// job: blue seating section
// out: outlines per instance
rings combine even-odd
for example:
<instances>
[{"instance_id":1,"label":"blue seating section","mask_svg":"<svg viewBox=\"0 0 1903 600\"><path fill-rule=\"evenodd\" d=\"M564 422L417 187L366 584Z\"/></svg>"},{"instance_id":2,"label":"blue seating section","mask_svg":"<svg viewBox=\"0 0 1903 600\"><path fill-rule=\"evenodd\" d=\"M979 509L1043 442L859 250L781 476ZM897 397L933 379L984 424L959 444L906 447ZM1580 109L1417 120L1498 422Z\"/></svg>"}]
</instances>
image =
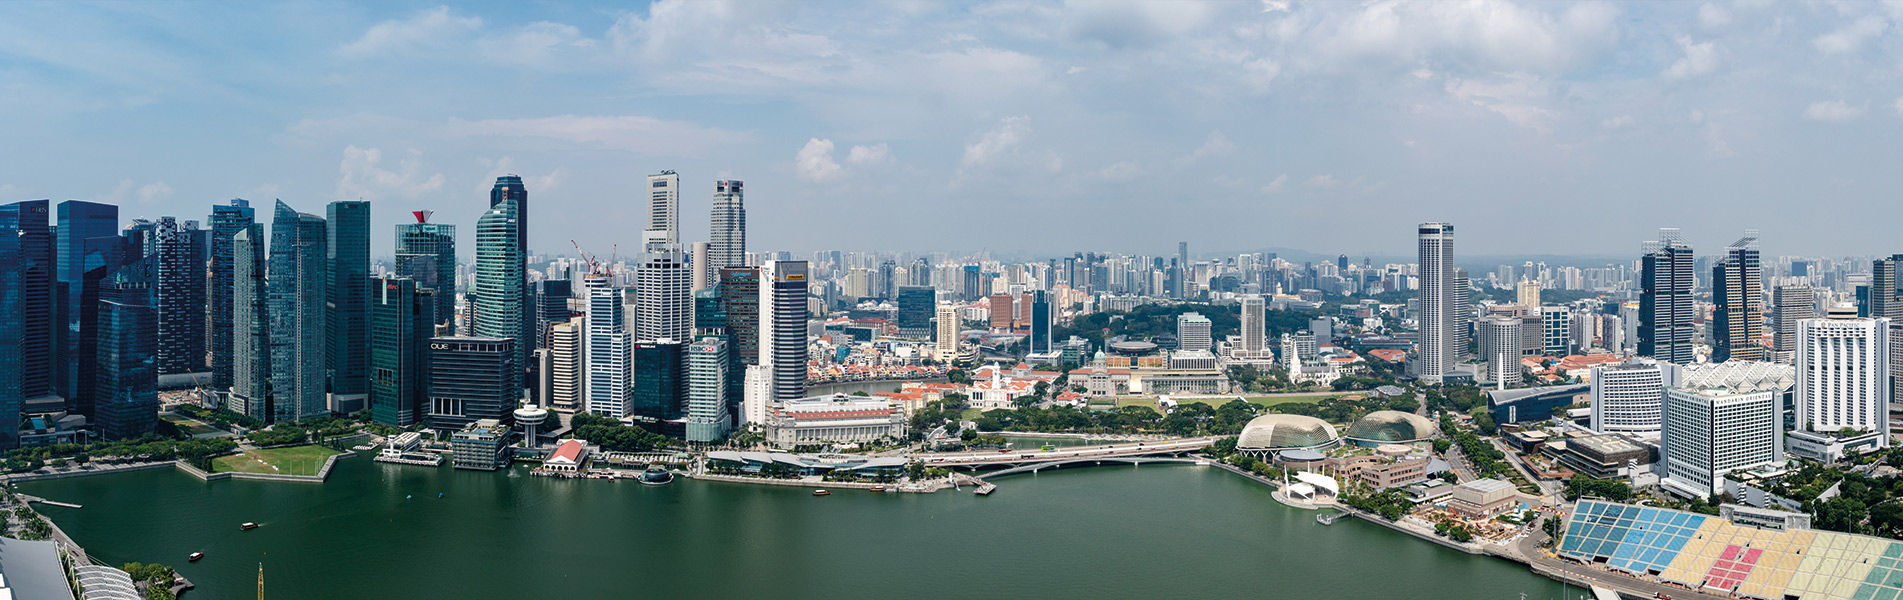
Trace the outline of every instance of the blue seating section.
<instances>
[{"instance_id":1,"label":"blue seating section","mask_svg":"<svg viewBox=\"0 0 1903 600\"><path fill-rule=\"evenodd\" d=\"M1686 512L1618 504L1601 501L1582 500L1570 518L1559 553L1586 561L1604 558L1609 567L1635 573L1664 570L1708 517Z\"/></svg>"}]
</instances>

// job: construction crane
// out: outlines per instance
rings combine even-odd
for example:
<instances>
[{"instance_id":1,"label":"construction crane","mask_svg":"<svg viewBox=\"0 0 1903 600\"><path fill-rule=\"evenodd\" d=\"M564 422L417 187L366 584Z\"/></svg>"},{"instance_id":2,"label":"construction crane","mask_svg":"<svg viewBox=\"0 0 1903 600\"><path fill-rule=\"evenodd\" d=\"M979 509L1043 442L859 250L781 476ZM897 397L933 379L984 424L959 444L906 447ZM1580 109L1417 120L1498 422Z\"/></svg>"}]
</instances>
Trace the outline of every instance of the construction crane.
<instances>
[{"instance_id":1,"label":"construction crane","mask_svg":"<svg viewBox=\"0 0 1903 600\"><path fill-rule=\"evenodd\" d=\"M571 243L575 248L582 259L588 263L588 272L595 275L608 276L612 274L609 270L609 266L615 259L615 257L618 253L618 244L614 245L611 250L611 255L608 263L604 263L595 256L582 249L577 242L571 239Z\"/></svg>"}]
</instances>

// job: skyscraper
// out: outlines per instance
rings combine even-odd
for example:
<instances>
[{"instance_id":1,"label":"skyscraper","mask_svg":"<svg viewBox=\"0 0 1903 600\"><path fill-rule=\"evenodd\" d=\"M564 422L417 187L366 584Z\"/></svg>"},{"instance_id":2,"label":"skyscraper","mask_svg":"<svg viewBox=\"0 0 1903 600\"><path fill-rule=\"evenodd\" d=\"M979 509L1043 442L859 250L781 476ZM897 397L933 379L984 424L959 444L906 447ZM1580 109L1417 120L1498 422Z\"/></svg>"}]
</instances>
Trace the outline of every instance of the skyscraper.
<instances>
[{"instance_id":1,"label":"skyscraper","mask_svg":"<svg viewBox=\"0 0 1903 600\"><path fill-rule=\"evenodd\" d=\"M637 339L644 340L668 339L682 341L691 339L693 316L691 275L683 255L674 246L650 244L649 250L641 254L637 265L635 290L637 301L635 312Z\"/></svg>"},{"instance_id":2,"label":"skyscraper","mask_svg":"<svg viewBox=\"0 0 1903 600\"><path fill-rule=\"evenodd\" d=\"M620 290L613 285L613 277L604 271L584 275L583 283L588 302L585 343L586 410L596 415L620 419L628 416L632 339L627 331L624 305Z\"/></svg>"},{"instance_id":3,"label":"skyscraper","mask_svg":"<svg viewBox=\"0 0 1903 600\"><path fill-rule=\"evenodd\" d=\"M1474 317L1471 301L1471 284L1466 269L1456 268L1453 271L1451 294L1452 299L1449 311L1451 322L1450 328L1451 336L1450 365L1464 362L1470 354L1472 324Z\"/></svg>"},{"instance_id":4,"label":"skyscraper","mask_svg":"<svg viewBox=\"0 0 1903 600\"><path fill-rule=\"evenodd\" d=\"M745 266L747 222L743 191L743 182L738 180L718 180L716 184L716 190L712 205L708 273L717 274L721 268Z\"/></svg>"},{"instance_id":5,"label":"skyscraper","mask_svg":"<svg viewBox=\"0 0 1903 600\"><path fill-rule=\"evenodd\" d=\"M1506 384L1517 384L1520 380L1520 361L1523 336L1521 319L1515 317L1496 315L1479 320L1475 324L1481 358L1486 361L1487 369L1482 378L1483 385L1496 385L1502 387Z\"/></svg>"},{"instance_id":6,"label":"skyscraper","mask_svg":"<svg viewBox=\"0 0 1903 600\"><path fill-rule=\"evenodd\" d=\"M1411 373L1426 383L1440 383L1442 374L1452 370L1459 354L1454 347L1457 342L1455 310L1453 251L1453 225L1431 221L1418 226L1418 302L1420 310L1415 356L1410 361Z\"/></svg>"},{"instance_id":7,"label":"skyscraper","mask_svg":"<svg viewBox=\"0 0 1903 600\"><path fill-rule=\"evenodd\" d=\"M55 299L53 234L49 226L50 210L48 200L28 200L0 206L0 235L13 234L18 258L4 264L12 266L19 280L12 287L18 294L18 304L0 310L3 314L16 315L20 329L16 346L19 350L20 392L24 398L37 397L52 392L54 366ZM0 436L17 441L14 432L4 432Z\"/></svg>"},{"instance_id":8,"label":"skyscraper","mask_svg":"<svg viewBox=\"0 0 1903 600\"><path fill-rule=\"evenodd\" d=\"M159 269L157 255L147 255L117 270L99 283L98 358L95 409L96 430L101 437L110 440L132 439L153 431L157 417L157 362L158 319L154 295Z\"/></svg>"},{"instance_id":9,"label":"skyscraper","mask_svg":"<svg viewBox=\"0 0 1903 600\"><path fill-rule=\"evenodd\" d=\"M236 362L233 337L235 312L234 296L237 284L235 277L236 257L234 237L240 232L247 230L255 223L255 211L245 199L231 199L227 205L213 205L210 217L210 261L208 270L207 301L207 346L211 357L212 387L220 393L228 393L234 384L234 370ZM254 238L261 250L264 239Z\"/></svg>"},{"instance_id":10,"label":"skyscraper","mask_svg":"<svg viewBox=\"0 0 1903 600\"><path fill-rule=\"evenodd\" d=\"M427 222L433 211L414 211L416 223L401 223L396 226L395 269L397 275L414 280L420 290L431 291L435 304L434 317L439 324L447 324L449 334L455 334L457 263L455 244L455 225Z\"/></svg>"},{"instance_id":11,"label":"skyscraper","mask_svg":"<svg viewBox=\"0 0 1903 600\"><path fill-rule=\"evenodd\" d=\"M1723 493L1722 478L1728 473L1783 461L1783 432L1779 396L1775 391L1750 389L1690 389L1681 387L1668 389L1665 394L1661 436L1661 457L1666 467L1661 483L1681 495L1702 498Z\"/></svg>"},{"instance_id":12,"label":"skyscraper","mask_svg":"<svg viewBox=\"0 0 1903 600\"><path fill-rule=\"evenodd\" d=\"M338 413L349 414L364 409L370 392L370 327L369 308L371 296L370 257L370 202L361 200L353 201L340 200L329 203L326 250L327 260L327 359L329 374L330 409Z\"/></svg>"},{"instance_id":13,"label":"skyscraper","mask_svg":"<svg viewBox=\"0 0 1903 600\"><path fill-rule=\"evenodd\" d=\"M19 211L16 204L0 208L0 423L18 423L26 397L24 364L23 331L27 324L23 314L24 299L29 292L23 282L30 267L22 252L22 242L25 237L21 216L33 219L32 211ZM0 451L19 447L18 427L0 429ZM44 212L38 215L43 230Z\"/></svg>"},{"instance_id":14,"label":"skyscraper","mask_svg":"<svg viewBox=\"0 0 1903 600\"><path fill-rule=\"evenodd\" d=\"M695 292L711 289L713 285L712 272L709 267L711 247L711 242L693 242L688 260L691 271L691 290Z\"/></svg>"},{"instance_id":15,"label":"skyscraper","mask_svg":"<svg viewBox=\"0 0 1903 600\"><path fill-rule=\"evenodd\" d=\"M526 368L526 359L534 339L525 334L533 329L535 318L534 312L526 302L531 292L526 274L527 262L531 254L529 240L529 207L528 194L520 177L512 174L498 177L491 193L490 205L492 210L507 200L514 202L513 217L516 228L514 239L516 262L521 263L516 283L519 290L515 297L525 300L517 306L519 324L518 333L512 336L518 340L516 347L520 354L516 365L520 368Z\"/></svg>"},{"instance_id":16,"label":"skyscraper","mask_svg":"<svg viewBox=\"0 0 1903 600\"><path fill-rule=\"evenodd\" d=\"M172 217L161 217L152 227L143 254L153 256L156 276L152 292L157 323L156 353L158 374L167 375L206 372L206 265L203 261L205 248L200 247L201 237L196 221L180 222Z\"/></svg>"},{"instance_id":17,"label":"skyscraper","mask_svg":"<svg viewBox=\"0 0 1903 600\"><path fill-rule=\"evenodd\" d=\"M647 224L643 234L643 248L654 242L660 242L673 247L678 252L680 176L671 170L665 170L658 174L648 176Z\"/></svg>"},{"instance_id":18,"label":"skyscraper","mask_svg":"<svg viewBox=\"0 0 1903 600\"><path fill-rule=\"evenodd\" d=\"M370 328L368 349L370 374L369 389L370 417L377 422L396 427L406 428L423 421L430 374L427 362L429 340L434 336L435 304L432 292L419 289L415 281L406 278L387 277L370 280L373 295L369 306Z\"/></svg>"},{"instance_id":19,"label":"skyscraper","mask_svg":"<svg viewBox=\"0 0 1903 600\"><path fill-rule=\"evenodd\" d=\"M760 365L761 331L761 273L758 267L725 267L720 270L720 281L717 290L720 295L728 334L732 342L729 351L736 355L736 359L742 366Z\"/></svg>"},{"instance_id":20,"label":"skyscraper","mask_svg":"<svg viewBox=\"0 0 1903 600\"><path fill-rule=\"evenodd\" d=\"M1797 411L1796 424L1800 430L1831 435L1847 427L1865 433L1884 432L1875 443L1877 447L1889 447L1888 425L1889 399L1887 385L1890 381L1891 320L1887 318L1862 318L1834 315L1828 319L1809 319L1798 322L1795 356L1796 377L1794 399Z\"/></svg>"},{"instance_id":21,"label":"skyscraper","mask_svg":"<svg viewBox=\"0 0 1903 600\"><path fill-rule=\"evenodd\" d=\"M1656 435L1660 431L1665 390L1677 387L1682 375L1680 366L1647 359L1631 359L1626 362L1593 368L1591 375L1592 401L1590 405L1592 431L1600 433L1634 433L1644 435Z\"/></svg>"},{"instance_id":22,"label":"skyscraper","mask_svg":"<svg viewBox=\"0 0 1903 600\"><path fill-rule=\"evenodd\" d=\"M760 296L759 313L761 320L760 364L767 367L775 401L795 400L804 397L806 383L808 296L808 264L804 261L774 261L765 262L760 272Z\"/></svg>"},{"instance_id":23,"label":"skyscraper","mask_svg":"<svg viewBox=\"0 0 1903 600\"><path fill-rule=\"evenodd\" d=\"M683 375L684 360L681 343L672 339L636 341L633 346L633 380L629 396L630 412L633 417L656 424L682 420L685 402L686 382Z\"/></svg>"},{"instance_id":24,"label":"skyscraper","mask_svg":"<svg viewBox=\"0 0 1903 600\"><path fill-rule=\"evenodd\" d=\"M428 362L430 371L428 416L430 427L439 431L457 431L478 420L495 419L506 427L513 425L513 412L521 395L522 368L514 361L520 354L514 338L468 337L431 337Z\"/></svg>"},{"instance_id":25,"label":"skyscraper","mask_svg":"<svg viewBox=\"0 0 1903 600\"><path fill-rule=\"evenodd\" d=\"M472 334L479 337L512 339L521 342L511 347L518 353L511 365L524 365L527 360L526 347L534 338L527 334L531 324L523 319L527 311L525 276L525 260L519 238L521 232L518 204L511 194L495 204L477 222L475 278L471 294ZM504 188L499 180L498 193Z\"/></svg>"},{"instance_id":26,"label":"skyscraper","mask_svg":"<svg viewBox=\"0 0 1903 600\"><path fill-rule=\"evenodd\" d=\"M311 214L297 212L280 200L275 207L272 225L268 285L270 316L269 334L270 348L272 413L267 421L294 421L328 415L325 389L328 363L328 323L326 307L328 279L326 220Z\"/></svg>"},{"instance_id":27,"label":"skyscraper","mask_svg":"<svg viewBox=\"0 0 1903 600\"><path fill-rule=\"evenodd\" d=\"M1889 318L1892 329L1890 336L1893 346L1890 355L1890 374L1889 393L1891 402L1903 401L1903 331L1898 330L1903 327L1903 293L1899 293L1899 286L1903 281L1898 276L1898 267L1903 264L1903 254L1896 254L1884 259L1877 259L1873 263L1871 280L1867 294L1867 316L1873 318Z\"/></svg>"},{"instance_id":28,"label":"skyscraper","mask_svg":"<svg viewBox=\"0 0 1903 600\"><path fill-rule=\"evenodd\" d=\"M1261 295L1252 294L1243 296L1240 300L1240 346L1236 349L1251 353L1258 353L1266 349L1267 332L1265 322L1266 312L1265 301Z\"/></svg>"},{"instance_id":29,"label":"skyscraper","mask_svg":"<svg viewBox=\"0 0 1903 600\"><path fill-rule=\"evenodd\" d=\"M54 391L65 398L68 410L94 417L94 388L96 384L99 282L123 265L123 244L118 235L118 214L116 206L69 199L57 205L56 256L56 306L58 310L54 358Z\"/></svg>"},{"instance_id":30,"label":"skyscraper","mask_svg":"<svg viewBox=\"0 0 1903 600\"><path fill-rule=\"evenodd\" d=\"M547 388L548 408L566 411L580 410L584 408L583 375L584 371L582 333L586 329L585 318L577 317L563 322L551 324L549 329L548 368L543 374Z\"/></svg>"},{"instance_id":31,"label":"skyscraper","mask_svg":"<svg viewBox=\"0 0 1903 600\"><path fill-rule=\"evenodd\" d=\"M1052 336L1053 320L1050 303L1045 290L1037 290L1032 293L1030 335L1031 333L1030 351L1034 353L1050 353L1054 349Z\"/></svg>"},{"instance_id":32,"label":"skyscraper","mask_svg":"<svg viewBox=\"0 0 1903 600\"><path fill-rule=\"evenodd\" d=\"M1638 326L1638 355L1680 365L1690 364L1693 360L1693 343L1696 313L1693 298L1695 282L1693 248L1680 239L1679 229L1662 228L1659 240L1645 243L1641 264L1640 320Z\"/></svg>"},{"instance_id":33,"label":"skyscraper","mask_svg":"<svg viewBox=\"0 0 1903 600\"><path fill-rule=\"evenodd\" d=\"M688 375L687 380L686 440L690 442L706 443L722 440L731 430L728 388L732 379L730 372L732 364L727 351L727 342L719 337L706 337L687 346Z\"/></svg>"},{"instance_id":34,"label":"skyscraper","mask_svg":"<svg viewBox=\"0 0 1903 600\"><path fill-rule=\"evenodd\" d=\"M1203 351L1210 350L1212 345L1210 320L1198 313L1191 312L1178 315L1177 324L1178 351Z\"/></svg>"},{"instance_id":35,"label":"skyscraper","mask_svg":"<svg viewBox=\"0 0 1903 600\"><path fill-rule=\"evenodd\" d=\"M1777 286L1773 296L1774 341L1772 351L1773 361L1785 364L1793 364L1796 351L1796 336L1798 323L1802 320L1816 318L1814 291L1807 284ZM1882 384L1887 389L1889 383Z\"/></svg>"},{"instance_id":36,"label":"skyscraper","mask_svg":"<svg viewBox=\"0 0 1903 600\"><path fill-rule=\"evenodd\" d=\"M273 413L270 393L272 348L270 336L270 295L266 272L264 228L262 224L250 223L231 236L232 270L231 357L232 383L228 390L226 407L236 413L268 421Z\"/></svg>"},{"instance_id":37,"label":"skyscraper","mask_svg":"<svg viewBox=\"0 0 1903 600\"><path fill-rule=\"evenodd\" d=\"M968 302L983 298L986 294L981 283L981 270L979 265L965 265L962 270L961 297Z\"/></svg>"},{"instance_id":38,"label":"skyscraper","mask_svg":"<svg viewBox=\"0 0 1903 600\"><path fill-rule=\"evenodd\" d=\"M941 362L948 362L957 355L960 327L960 321L957 308L954 304L944 303L937 306L935 319L936 339L935 356Z\"/></svg>"},{"instance_id":39,"label":"skyscraper","mask_svg":"<svg viewBox=\"0 0 1903 600\"><path fill-rule=\"evenodd\" d=\"M931 334L930 322L935 304L935 293L934 288L908 285L898 288L896 300L897 310L895 323L900 337L923 338Z\"/></svg>"},{"instance_id":40,"label":"skyscraper","mask_svg":"<svg viewBox=\"0 0 1903 600\"><path fill-rule=\"evenodd\" d=\"M1756 230L1748 230L1743 237L1727 248L1726 254L1712 267L1712 278L1714 309L1712 317L1712 362L1724 362L1730 360L1763 360L1766 352L1760 341L1762 330L1762 278Z\"/></svg>"},{"instance_id":41,"label":"skyscraper","mask_svg":"<svg viewBox=\"0 0 1903 600\"><path fill-rule=\"evenodd\" d=\"M533 284L536 321L533 332L535 345L537 349L549 347L548 334L551 325L568 321L572 315L567 303L573 294L572 281L567 279L544 279Z\"/></svg>"}]
</instances>

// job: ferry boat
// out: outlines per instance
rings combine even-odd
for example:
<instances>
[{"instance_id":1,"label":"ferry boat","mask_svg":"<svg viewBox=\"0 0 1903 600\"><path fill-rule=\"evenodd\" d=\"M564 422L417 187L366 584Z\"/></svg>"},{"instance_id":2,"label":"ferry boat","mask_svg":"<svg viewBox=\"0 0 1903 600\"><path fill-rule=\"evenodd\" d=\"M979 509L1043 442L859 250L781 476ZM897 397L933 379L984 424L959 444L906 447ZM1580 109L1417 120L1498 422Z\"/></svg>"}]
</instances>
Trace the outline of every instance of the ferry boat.
<instances>
[{"instance_id":1,"label":"ferry boat","mask_svg":"<svg viewBox=\"0 0 1903 600\"><path fill-rule=\"evenodd\" d=\"M884 492L885 488L881 486L875 486L868 489L872 492Z\"/></svg>"},{"instance_id":2,"label":"ferry boat","mask_svg":"<svg viewBox=\"0 0 1903 600\"><path fill-rule=\"evenodd\" d=\"M823 496L830 495L829 491L822 489L818 489L813 492L813 496Z\"/></svg>"},{"instance_id":3,"label":"ferry boat","mask_svg":"<svg viewBox=\"0 0 1903 600\"><path fill-rule=\"evenodd\" d=\"M203 558L204 554L201 550L200 552L192 552L188 557L189 561L195 562Z\"/></svg>"},{"instance_id":4,"label":"ferry boat","mask_svg":"<svg viewBox=\"0 0 1903 600\"><path fill-rule=\"evenodd\" d=\"M250 530L258 528L259 524L252 522L246 522L241 524L241 530Z\"/></svg>"}]
</instances>

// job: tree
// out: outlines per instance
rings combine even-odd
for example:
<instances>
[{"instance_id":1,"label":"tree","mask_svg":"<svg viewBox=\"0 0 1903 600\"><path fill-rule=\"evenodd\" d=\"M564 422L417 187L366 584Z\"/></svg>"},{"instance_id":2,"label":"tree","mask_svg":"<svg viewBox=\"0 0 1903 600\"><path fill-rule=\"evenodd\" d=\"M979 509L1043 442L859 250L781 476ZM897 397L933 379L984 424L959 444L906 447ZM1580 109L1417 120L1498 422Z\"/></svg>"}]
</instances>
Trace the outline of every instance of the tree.
<instances>
[{"instance_id":1,"label":"tree","mask_svg":"<svg viewBox=\"0 0 1903 600\"><path fill-rule=\"evenodd\" d=\"M1452 444L1449 440L1441 439L1436 439L1432 441L1433 450L1437 454L1443 454L1451 448Z\"/></svg>"},{"instance_id":2,"label":"tree","mask_svg":"<svg viewBox=\"0 0 1903 600\"><path fill-rule=\"evenodd\" d=\"M953 384L968 385L974 382L970 376L963 369L952 369L947 372L948 382Z\"/></svg>"}]
</instances>

